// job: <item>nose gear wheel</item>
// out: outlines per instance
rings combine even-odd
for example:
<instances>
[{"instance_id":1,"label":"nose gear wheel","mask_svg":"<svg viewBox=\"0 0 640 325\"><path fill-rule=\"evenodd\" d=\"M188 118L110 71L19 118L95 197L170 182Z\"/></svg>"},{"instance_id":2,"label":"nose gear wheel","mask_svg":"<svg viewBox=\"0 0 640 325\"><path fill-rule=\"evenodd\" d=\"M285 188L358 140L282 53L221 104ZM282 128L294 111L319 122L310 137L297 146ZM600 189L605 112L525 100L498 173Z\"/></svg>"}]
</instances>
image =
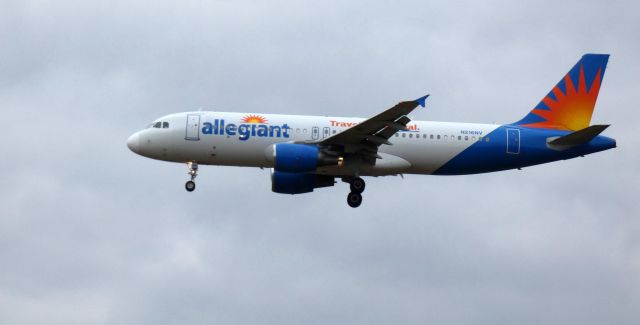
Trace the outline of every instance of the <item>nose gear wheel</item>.
<instances>
[{"instance_id":1,"label":"nose gear wheel","mask_svg":"<svg viewBox=\"0 0 640 325\"><path fill-rule=\"evenodd\" d=\"M197 176L198 170L198 164L195 162L187 162L188 171L188 175L190 175L190 180L185 183L185 189L189 192L195 191L196 185L194 181L194 180Z\"/></svg>"}]
</instances>

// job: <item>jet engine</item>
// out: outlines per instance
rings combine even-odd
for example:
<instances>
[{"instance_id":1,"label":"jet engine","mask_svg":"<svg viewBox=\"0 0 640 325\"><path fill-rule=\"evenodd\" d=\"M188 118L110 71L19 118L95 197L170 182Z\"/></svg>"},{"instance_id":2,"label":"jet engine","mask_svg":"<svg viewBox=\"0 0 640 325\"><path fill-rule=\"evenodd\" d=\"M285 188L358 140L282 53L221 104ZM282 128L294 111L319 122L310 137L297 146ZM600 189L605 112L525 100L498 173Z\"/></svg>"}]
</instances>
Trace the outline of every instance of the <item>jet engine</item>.
<instances>
[{"instance_id":1,"label":"jet engine","mask_svg":"<svg viewBox=\"0 0 640 325\"><path fill-rule=\"evenodd\" d=\"M272 145L266 150L265 155L268 161L272 162L275 170L280 172L299 173L313 172L319 167L325 166L338 165L340 161L339 157L326 154L316 146L314 145L287 143L280 143Z\"/></svg>"},{"instance_id":2,"label":"jet engine","mask_svg":"<svg viewBox=\"0 0 640 325\"><path fill-rule=\"evenodd\" d=\"M265 151L265 155L268 161L272 162L274 167L271 174L272 186L272 191L277 193L292 194L296 194L312 192L316 188L329 186L333 186L335 182L333 176L318 175L314 173L318 167L336 165L340 162L341 158L323 153L318 147L314 145L287 143L280 143L272 145Z\"/></svg>"}]
</instances>

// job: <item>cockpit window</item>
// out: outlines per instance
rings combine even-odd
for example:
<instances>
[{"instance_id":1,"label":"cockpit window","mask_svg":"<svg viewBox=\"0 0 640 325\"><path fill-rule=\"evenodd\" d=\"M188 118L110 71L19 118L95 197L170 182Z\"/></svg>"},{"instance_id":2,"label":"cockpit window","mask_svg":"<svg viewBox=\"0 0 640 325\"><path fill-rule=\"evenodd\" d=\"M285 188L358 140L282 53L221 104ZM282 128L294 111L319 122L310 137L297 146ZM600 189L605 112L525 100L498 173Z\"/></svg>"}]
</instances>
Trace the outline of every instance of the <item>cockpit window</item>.
<instances>
[{"instance_id":1,"label":"cockpit window","mask_svg":"<svg viewBox=\"0 0 640 325\"><path fill-rule=\"evenodd\" d=\"M170 124L168 123L170 122L162 121L157 121L159 122L154 122L148 125L147 128L159 128L168 129Z\"/></svg>"}]
</instances>

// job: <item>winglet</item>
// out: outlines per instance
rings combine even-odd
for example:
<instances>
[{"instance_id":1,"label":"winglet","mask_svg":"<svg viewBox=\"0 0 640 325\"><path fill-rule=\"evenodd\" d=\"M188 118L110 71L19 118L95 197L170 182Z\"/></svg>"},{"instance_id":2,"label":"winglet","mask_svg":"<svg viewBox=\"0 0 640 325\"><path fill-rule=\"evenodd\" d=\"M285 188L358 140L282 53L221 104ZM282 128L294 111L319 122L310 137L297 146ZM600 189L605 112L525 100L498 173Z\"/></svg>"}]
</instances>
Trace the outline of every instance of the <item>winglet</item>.
<instances>
[{"instance_id":1,"label":"winglet","mask_svg":"<svg viewBox=\"0 0 640 325\"><path fill-rule=\"evenodd\" d=\"M426 103L426 100L429 96L429 94L428 94L424 96L415 100L420 106L425 107Z\"/></svg>"}]
</instances>

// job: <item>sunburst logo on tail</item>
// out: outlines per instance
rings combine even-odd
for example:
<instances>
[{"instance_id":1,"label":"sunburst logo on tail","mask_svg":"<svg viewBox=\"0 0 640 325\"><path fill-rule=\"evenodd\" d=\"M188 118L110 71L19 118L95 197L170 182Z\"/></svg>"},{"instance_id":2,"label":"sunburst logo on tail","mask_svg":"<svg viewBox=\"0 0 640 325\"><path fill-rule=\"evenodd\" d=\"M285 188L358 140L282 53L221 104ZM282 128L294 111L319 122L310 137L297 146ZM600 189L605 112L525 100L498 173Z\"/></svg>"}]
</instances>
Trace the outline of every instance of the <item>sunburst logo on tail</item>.
<instances>
[{"instance_id":1,"label":"sunburst logo on tail","mask_svg":"<svg viewBox=\"0 0 640 325\"><path fill-rule=\"evenodd\" d=\"M246 123L264 124L268 123L268 120L265 118L259 115L247 115L241 120Z\"/></svg>"},{"instance_id":2,"label":"sunburst logo on tail","mask_svg":"<svg viewBox=\"0 0 640 325\"><path fill-rule=\"evenodd\" d=\"M580 130L589 126L606 68L609 56L608 54L585 54L578 62L526 116L514 124L525 127L574 131Z\"/></svg>"},{"instance_id":3,"label":"sunburst logo on tail","mask_svg":"<svg viewBox=\"0 0 640 325\"><path fill-rule=\"evenodd\" d=\"M536 108L531 113L538 115L544 121L523 125L528 127L573 130L579 130L589 126L593 111L601 84L602 72L600 68L588 90L583 67L581 64L577 88L569 74L565 75L564 79L565 87L565 92L557 85L552 90L542 101L547 109Z\"/></svg>"}]
</instances>

